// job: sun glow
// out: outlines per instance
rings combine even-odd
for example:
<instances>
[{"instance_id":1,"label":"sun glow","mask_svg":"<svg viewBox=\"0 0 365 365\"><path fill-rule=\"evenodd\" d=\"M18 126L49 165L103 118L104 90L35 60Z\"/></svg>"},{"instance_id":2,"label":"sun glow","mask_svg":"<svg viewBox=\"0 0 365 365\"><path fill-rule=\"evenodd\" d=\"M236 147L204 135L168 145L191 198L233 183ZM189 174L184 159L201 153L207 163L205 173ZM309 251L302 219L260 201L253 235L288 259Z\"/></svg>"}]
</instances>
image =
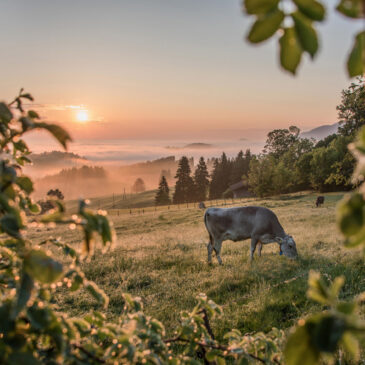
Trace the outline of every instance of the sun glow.
<instances>
[{"instance_id":1,"label":"sun glow","mask_svg":"<svg viewBox=\"0 0 365 365\"><path fill-rule=\"evenodd\" d=\"M79 112L78 110L76 117L78 122L79 122L83 123L88 122L89 119L88 112L87 110L80 110Z\"/></svg>"}]
</instances>

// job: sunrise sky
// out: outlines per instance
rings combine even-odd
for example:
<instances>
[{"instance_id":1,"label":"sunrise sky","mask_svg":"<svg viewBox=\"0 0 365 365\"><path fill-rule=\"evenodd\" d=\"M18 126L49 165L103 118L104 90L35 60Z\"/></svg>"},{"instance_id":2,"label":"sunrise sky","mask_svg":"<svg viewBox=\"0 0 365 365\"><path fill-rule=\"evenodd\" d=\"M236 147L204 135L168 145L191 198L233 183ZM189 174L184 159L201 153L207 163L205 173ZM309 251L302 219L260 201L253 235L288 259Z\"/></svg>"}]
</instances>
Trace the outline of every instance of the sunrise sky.
<instances>
[{"instance_id":1,"label":"sunrise sky","mask_svg":"<svg viewBox=\"0 0 365 365\"><path fill-rule=\"evenodd\" d=\"M336 123L336 107L340 99L340 91L349 84L345 69L345 56L353 43L353 36L360 25L330 11L326 24L319 26L322 48L314 63L306 57L296 78L278 68L277 40L255 47L248 45L244 39L252 19L242 14L240 0L8 0L2 0L0 4L1 81L0 86L0 99L9 100L22 86L36 97L37 108L46 119L63 123L77 140L110 139L187 138L199 140L205 136L237 135L237 130L259 130L285 127L294 124L305 130L323 124Z\"/></svg>"}]
</instances>

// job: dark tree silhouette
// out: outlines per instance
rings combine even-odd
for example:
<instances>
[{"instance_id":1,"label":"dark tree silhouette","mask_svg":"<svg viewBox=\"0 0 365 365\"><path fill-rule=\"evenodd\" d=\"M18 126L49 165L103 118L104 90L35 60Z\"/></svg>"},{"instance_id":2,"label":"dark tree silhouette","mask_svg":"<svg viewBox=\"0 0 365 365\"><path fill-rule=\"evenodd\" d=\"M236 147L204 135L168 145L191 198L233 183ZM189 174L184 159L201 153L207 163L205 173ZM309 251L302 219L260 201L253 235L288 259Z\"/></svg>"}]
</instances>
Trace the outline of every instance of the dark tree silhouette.
<instances>
[{"instance_id":1,"label":"dark tree silhouette","mask_svg":"<svg viewBox=\"0 0 365 365\"><path fill-rule=\"evenodd\" d=\"M167 205L171 203L171 201L169 195L169 189L167 181L165 177L166 176L162 176L159 185L158 190L155 197L155 205Z\"/></svg>"},{"instance_id":2,"label":"dark tree silhouette","mask_svg":"<svg viewBox=\"0 0 365 365\"><path fill-rule=\"evenodd\" d=\"M209 175L205 161L203 157L201 157L199 161L199 163L194 173L195 193L195 197L196 201L202 201L206 200L209 186Z\"/></svg>"},{"instance_id":3,"label":"dark tree silhouette","mask_svg":"<svg viewBox=\"0 0 365 365\"><path fill-rule=\"evenodd\" d=\"M185 155L179 161L177 172L175 178L177 179L175 187L175 191L173 197L173 202L174 204L190 202L194 201L194 181L190 175L191 171L188 159Z\"/></svg>"},{"instance_id":4,"label":"dark tree silhouette","mask_svg":"<svg viewBox=\"0 0 365 365\"><path fill-rule=\"evenodd\" d=\"M214 165L210 187L209 196L210 199L217 199L222 198L223 194L228 188L230 184L230 179L232 167L231 161L229 161L224 151L220 159L215 160Z\"/></svg>"}]
</instances>

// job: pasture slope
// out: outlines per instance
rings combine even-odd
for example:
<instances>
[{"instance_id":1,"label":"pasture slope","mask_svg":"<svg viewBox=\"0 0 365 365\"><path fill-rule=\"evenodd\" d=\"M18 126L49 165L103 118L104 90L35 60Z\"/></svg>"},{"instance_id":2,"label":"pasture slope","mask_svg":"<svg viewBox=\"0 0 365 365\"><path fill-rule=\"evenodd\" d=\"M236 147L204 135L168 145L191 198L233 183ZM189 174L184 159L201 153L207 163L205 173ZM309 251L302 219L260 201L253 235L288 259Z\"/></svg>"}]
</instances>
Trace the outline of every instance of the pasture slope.
<instances>
[{"instance_id":1,"label":"pasture slope","mask_svg":"<svg viewBox=\"0 0 365 365\"><path fill-rule=\"evenodd\" d=\"M285 230L295 238L300 257L296 262L278 254L278 247L275 243L264 246L261 259L256 256L253 265L249 264L249 241L235 243L227 241L223 244L222 255L224 266L219 266L213 256L213 266L208 266L206 244L208 239L203 220L204 211L197 209L184 209L160 212L148 211L143 215L123 214L111 217L117 234L117 241L112 251L103 254L99 249L91 259L83 264L86 276L97 282L110 296L108 315L112 318L117 317L123 307L122 293L127 292L143 298L146 313L163 321L170 335L178 319L181 310L193 308L196 294L203 292L223 307L224 315L213 323L215 332L219 336L231 328L237 328L243 332L266 331L274 327L289 329L299 318L322 309L319 305L306 298L308 272L312 269L319 271L329 280L341 275L345 275L346 283L341 294L342 298L350 298L365 290L365 269L363 259L359 251L344 248L341 237L335 223L335 206L343 195L339 193L326 194L325 206L318 208L314 206L316 194L301 193L268 199L247 199L242 205L259 205L269 207L277 214ZM73 315L85 313L98 306L84 290L71 294L60 288L57 300L60 310L64 310ZM30 238L38 240L52 235L77 245L80 239L79 232L45 227L30 231Z\"/></svg>"}]
</instances>

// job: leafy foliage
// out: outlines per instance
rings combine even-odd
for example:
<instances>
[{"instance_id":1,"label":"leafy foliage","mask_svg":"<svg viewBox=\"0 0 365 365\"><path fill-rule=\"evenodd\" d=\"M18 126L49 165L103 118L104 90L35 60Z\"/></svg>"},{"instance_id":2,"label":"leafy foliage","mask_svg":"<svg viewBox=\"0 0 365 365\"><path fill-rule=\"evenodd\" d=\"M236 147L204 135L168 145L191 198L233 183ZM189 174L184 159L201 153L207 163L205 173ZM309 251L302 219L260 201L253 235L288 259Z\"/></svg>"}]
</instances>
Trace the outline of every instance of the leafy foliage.
<instances>
[{"instance_id":1,"label":"leafy foliage","mask_svg":"<svg viewBox=\"0 0 365 365\"><path fill-rule=\"evenodd\" d=\"M319 48L319 42L315 23L324 21L326 17L326 9L322 2L317 0L243 0L244 12L256 18L247 36L248 41L252 43L259 43L267 40L276 35L282 34L279 39L280 53L280 64L283 69L295 75L301 61L303 53L308 53L312 60L316 55ZM363 75L365 63L365 32L361 31L355 36L355 40L347 61L347 69L350 77ZM336 8L338 12L345 16L353 19L365 17L364 1L360 0L340 0Z\"/></svg>"}]
</instances>

